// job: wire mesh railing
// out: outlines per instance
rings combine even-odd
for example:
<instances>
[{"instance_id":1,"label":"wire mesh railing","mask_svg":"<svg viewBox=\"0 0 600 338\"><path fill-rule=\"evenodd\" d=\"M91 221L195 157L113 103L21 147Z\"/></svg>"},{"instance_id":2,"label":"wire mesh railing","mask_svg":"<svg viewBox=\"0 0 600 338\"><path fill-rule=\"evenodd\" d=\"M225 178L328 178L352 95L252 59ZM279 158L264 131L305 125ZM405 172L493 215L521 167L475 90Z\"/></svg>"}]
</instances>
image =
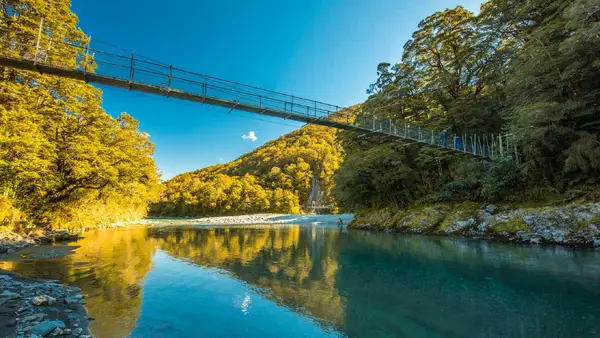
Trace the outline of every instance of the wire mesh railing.
<instances>
[{"instance_id":1,"label":"wire mesh railing","mask_svg":"<svg viewBox=\"0 0 600 338\"><path fill-rule=\"evenodd\" d=\"M486 158L492 158L503 154L502 135L499 140L490 135L451 135L445 131L434 131L409 123L399 123L391 120L371 117L368 112L357 109L343 107L218 78L174 67L134 53L127 53L123 50L113 51L91 47L90 41L74 41L44 34L40 26L40 33L35 39L30 35L21 36L15 32L1 32L0 36L1 56L18 59L86 74L94 74L130 83L139 83L157 88L166 93L177 91L192 94L199 97L216 99L228 102L234 109L239 105L240 110L251 108L255 111L265 110L276 111L281 116L291 119L302 117L301 121L329 121L346 129L359 131L361 136L372 134L395 138ZM512 150L507 148L507 154Z\"/></svg>"}]
</instances>

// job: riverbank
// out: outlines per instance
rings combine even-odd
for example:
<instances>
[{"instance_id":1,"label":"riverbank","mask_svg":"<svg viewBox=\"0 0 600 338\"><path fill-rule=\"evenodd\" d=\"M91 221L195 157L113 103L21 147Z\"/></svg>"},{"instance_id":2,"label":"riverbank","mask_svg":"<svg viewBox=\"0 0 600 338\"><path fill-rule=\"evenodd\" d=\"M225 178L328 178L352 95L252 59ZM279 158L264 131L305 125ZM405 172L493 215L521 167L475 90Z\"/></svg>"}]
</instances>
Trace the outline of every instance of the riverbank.
<instances>
[{"instance_id":1,"label":"riverbank","mask_svg":"<svg viewBox=\"0 0 600 338\"><path fill-rule=\"evenodd\" d=\"M53 336L76 337L92 337L88 328L89 322L88 313L84 306L83 296L79 288L62 285L55 281L48 281L21 277L12 273L0 270L0 287L3 291L0 295L0 337L40 337Z\"/></svg>"},{"instance_id":2,"label":"riverbank","mask_svg":"<svg viewBox=\"0 0 600 338\"><path fill-rule=\"evenodd\" d=\"M50 244L55 242L75 240L79 238L79 234L69 232L65 230L40 232L41 231L36 231L29 233L19 233L8 230L0 231L0 254L11 253L27 247L39 244Z\"/></svg>"},{"instance_id":3,"label":"riverbank","mask_svg":"<svg viewBox=\"0 0 600 338\"><path fill-rule=\"evenodd\" d=\"M392 209L370 210L359 213L350 224L349 228L416 234L439 235L495 240L514 243L560 245L579 247L600 247L600 203L589 203L539 207L521 208L508 205L484 205L472 202L465 202L456 204L442 203L399 210Z\"/></svg>"},{"instance_id":4,"label":"riverbank","mask_svg":"<svg viewBox=\"0 0 600 338\"><path fill-rule=\"evenodd\" d=\"M250 215L228 216L193 218L149 218L145 221L149 224L166 224L170 223L200 225L250 225L273 224L298 224L302 225L313 224L336 225L346 225L350 223L354 216L353 214L321 215L308 215L286 214L254 214Z\"/></svg>"}]
</instances>

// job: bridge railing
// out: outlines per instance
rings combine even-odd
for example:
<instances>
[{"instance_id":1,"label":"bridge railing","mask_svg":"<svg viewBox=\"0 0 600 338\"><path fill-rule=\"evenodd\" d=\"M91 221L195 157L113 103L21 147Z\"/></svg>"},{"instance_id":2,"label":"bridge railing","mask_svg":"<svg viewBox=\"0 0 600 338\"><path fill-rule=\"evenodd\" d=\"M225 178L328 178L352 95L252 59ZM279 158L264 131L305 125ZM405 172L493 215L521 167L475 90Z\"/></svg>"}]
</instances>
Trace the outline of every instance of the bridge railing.
<instances>
[{"instance_id":1,"label":"bridge railing","mask_svg":"<svg viewBox=\"0 0 600 338\"><path fill-rule=\"evenodd\" d=\"M92 48L88 42L74 41L44 34L35 37L29 34L12 33L0 35L0 44L4 55L35 61L41 64L45 64L98 74L112 78L151 85L167 90L178 90L198 95L220 99L306 117L326 119L337 113L338 118L344 114L339 113L345 108L318 101L261 88L185 70L138 55L117 50ZM348 123L351 115L347 114ZM39 32L47 32L44 28Z\"/></svg>"},{"instance_id":2,"label":"bridge railing","mask_svg":"<svg viewBox=\"0 0 600 338\"><path fill-rule=\"evenodd\" d=\"M143 56L118 50L92 48L89 41L72 41L68 39L50 35L41 26L37 37L30 35L20 35L14 32L0 32L0 54L62 68L100 75L125 81L154 86L166 92L173 91L181 91L204 97L233 102L266 110L282 112L290 117L294 115L298 116L335 121L363 131L361 135L376 134L384 137L388 136L414 142L488 158L505 155L501 136L499 140L487 135L452 135L446 132L430 130L410 123L400 123L387 119L378 119L365 117L365 112L355 111L315 100L308 99L214 77L182 69L153 60ZM507 153L512 150L505 141Z\"/></svg>"}]
</instances>

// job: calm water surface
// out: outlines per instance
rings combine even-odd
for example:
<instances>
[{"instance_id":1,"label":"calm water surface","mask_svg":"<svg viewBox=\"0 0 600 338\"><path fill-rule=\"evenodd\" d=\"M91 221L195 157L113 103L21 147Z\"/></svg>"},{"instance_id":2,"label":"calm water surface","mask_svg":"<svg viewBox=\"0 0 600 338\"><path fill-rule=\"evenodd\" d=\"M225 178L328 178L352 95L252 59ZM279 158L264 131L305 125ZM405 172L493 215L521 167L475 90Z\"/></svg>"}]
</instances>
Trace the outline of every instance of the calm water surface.
<instances>
[{"instance_id":1,"label":"calm water surface","mask_svg":"<svg viewBox=\"0 0 600 338\"><path fill-rule=\"evenodd\" d=\"M170 226L102 230L88 233L85 238L70 244L80 247L71 255L56 259L36 260L24 258L0 261L0 267L31 276L57 279L80 288L88 295L86 307L95 319L91 327L96 337L320 337L324 336L383 337L600 337L600 252L571 250L560 248L522 247L471 241L397 235L339 231L336 227L318 226L210 227Z\"/></svg>"}]
</instances>

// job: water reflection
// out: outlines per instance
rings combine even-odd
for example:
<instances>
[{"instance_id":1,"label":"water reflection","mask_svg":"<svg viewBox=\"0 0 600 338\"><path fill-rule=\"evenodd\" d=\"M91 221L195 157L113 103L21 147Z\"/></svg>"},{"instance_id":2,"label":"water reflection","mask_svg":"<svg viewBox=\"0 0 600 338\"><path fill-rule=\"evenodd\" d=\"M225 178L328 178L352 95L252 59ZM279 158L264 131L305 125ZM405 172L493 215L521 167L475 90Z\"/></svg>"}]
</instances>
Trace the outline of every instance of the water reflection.
<instances>
[{"instance_id":1,"label":"water reflection","mask_svg":"<svg viewBox=\"0 0 600 338\"><path fill-rule=\"evenodd\" d=\"M592 251L575 251L559 248L520 247L478 242L357 232L340 232L335 229L311 226L201 228L169 226L96 231L74 244L81 246L73 255L53 260L19 260L2 262L1 267L28 275L57 279L79 286L88 295L87 308L96 319L91 330L99 337L146 336L153 332L159 336L230 335L265 335L314 336L339 333L353 337L505 337L591 337L600 334L600 254ZM200 314L206 320L200 328L197 322Z\"/></svg>"}]
</instances>

